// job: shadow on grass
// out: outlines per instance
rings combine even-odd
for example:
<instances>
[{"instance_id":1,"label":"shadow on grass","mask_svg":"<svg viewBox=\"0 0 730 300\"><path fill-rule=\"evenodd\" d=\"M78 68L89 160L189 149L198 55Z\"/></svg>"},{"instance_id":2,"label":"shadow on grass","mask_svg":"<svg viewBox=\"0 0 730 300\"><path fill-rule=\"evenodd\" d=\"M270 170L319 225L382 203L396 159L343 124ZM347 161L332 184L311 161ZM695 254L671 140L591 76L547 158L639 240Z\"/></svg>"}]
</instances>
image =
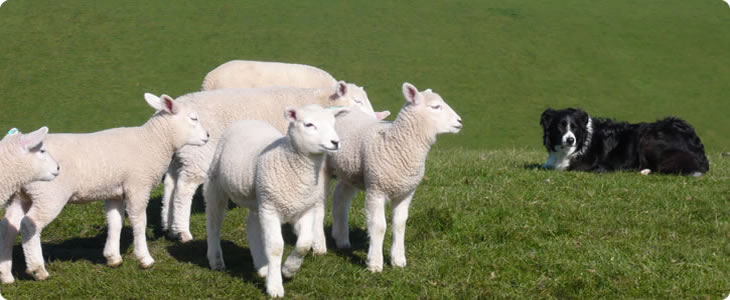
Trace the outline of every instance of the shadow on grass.
<instances>
[{"instance_id":1,"label":"shadow on grass","mask_svg":"<svg viewBox=\"0 0 730 300\"><path fill-rule=\"evenodd\" d=\"M535 163L526 163L528 164L524 164L523 167L525 169L529 169L546 170L546 171L550 169L544 167L543 164Z\"/></svg>"},{"instance_id":2,"label":"shadow on grass","mask_svg":"<svg viewBox=\"0 0 730 300\"><path fill-rule=\"evenodd\" d=\"M354 265L366 266L366 255L361 255L362 251L367 251L369 242L369 237L366 230L359 228L350 228L350 233L349 235L351 244L351 248L347 249L337 249L335 241L331 234L332 226L329 225L325 227L325 231L327 242L328 251L333 253L338 256L348 259Z\"/></svg>"},{"instance_id":3,"label":"shadow on grass","mask_svg":"<svg viewBox=\"0 0 730 300\"><path fill-rule=\"evenodd\" d=\"M43 257L47 266L51 262L59 261L66 262L73 262L83 260L96 264L106 265L106 259L103 255L103 251L107 236L107 231L105 230L94 237L78 238L73 238L57 242L42 242ZM33 280L31 276L25 273L25 259L21 245L17 244L13 247L13 261L12 272L18 279L25 280ZM126 253L128 249L132 244L133 236L131 227L125 226L122 230L120 240L120 253Z\"/></svg>"},{"instance_id":4,"label":"shadow on grass","mask_svg":"<svg viewBox=\"0 0 730 300\"><path fill-rule=\"evenodd\" d=\"M146 211L147 215L147 227L153 230L153 239L155 240L161 238L167 238L166 232L162 230L161 218L162 198L161 196L150 198ZM202 195L202 186L196 190L191 207L191 215L196 214L205 213L205 206L204 199ZM231 206L229 202L229 207Z\"/></svg>"}]
</instances>

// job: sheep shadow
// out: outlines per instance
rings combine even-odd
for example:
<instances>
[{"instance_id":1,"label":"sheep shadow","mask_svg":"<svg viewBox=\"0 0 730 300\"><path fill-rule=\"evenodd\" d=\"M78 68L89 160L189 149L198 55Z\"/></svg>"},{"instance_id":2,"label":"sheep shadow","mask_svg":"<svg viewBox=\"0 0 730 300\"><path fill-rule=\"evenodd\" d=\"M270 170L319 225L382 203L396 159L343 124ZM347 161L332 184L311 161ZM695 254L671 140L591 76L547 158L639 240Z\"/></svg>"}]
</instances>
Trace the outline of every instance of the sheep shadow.
<instances>
[{"instance_id":1,"label":"sheep shadow","mask_svg":"<svg viewBox=\"0 0 730 300\"><path fill-rule=\"evenodd\" d=\"M147 228L152 229L154 239L166 238L166 232L162 230L161 218L162 196L161 195L150 198L146 211L147 217ZM191 215L196 214L205 213L205 204L202 192L202 184L196 191L193 197L191 208Z\"/></svg>"},{"instance_id":2,"label":"sheep shadow","mask_svg":"<svg viewBox=\"0 0 730 300\"><path fill-rule=\"evenodd\" d=\"M103 251L107 236L107 231L105 230L93 237L77 238L68 239L58 242L42 242L43 256L44 260L47 264L58 261L63 262L87 261L93 264L97 264L106 265L106 259L103 255ZM22 245L18 244L13 246L12 257L13 263L12 268L12 272L19 280L33 280L33 278L25 273L25 269L26 265ZM120 241L120 252L125 253L132 244L133 236L131 228L127 226L122 229Z\"/></svg>"},{"instance_id":3,"label":"sheep shadow","mask_svg":"<svg viewBox=\"0 0 730 300\"><path fill-rule=\"evenodd\" d=\"M332 225L325 226L325 235L326 235L328 251L332 252L338 256L349 260L353 265L366 266L366 254L362 255L363 251L367 251L369 243L369 237L366 230L359 228L350 228L350 232L349 237L350 237L351 247L347 249L340 249L336 247L336 243L331 234Z\"/></svg>"}]
</instances>

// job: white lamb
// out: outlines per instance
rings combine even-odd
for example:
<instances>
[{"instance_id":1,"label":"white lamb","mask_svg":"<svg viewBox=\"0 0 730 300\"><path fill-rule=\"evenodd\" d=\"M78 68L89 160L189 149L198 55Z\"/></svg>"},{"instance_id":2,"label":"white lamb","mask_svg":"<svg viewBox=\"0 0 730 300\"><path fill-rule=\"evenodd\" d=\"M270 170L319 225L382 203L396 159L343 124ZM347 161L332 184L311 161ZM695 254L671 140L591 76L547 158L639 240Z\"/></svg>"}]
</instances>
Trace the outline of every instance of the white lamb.
<instances>
[{"instance_id":1,"label":"white lamb","mask_svg":"<svg viewBox=\"0 0 730 300\"><path fill-rule=\"evenodd\" d=\"M14 128L0 141L0 205L4 205L7 201L15 192L20 191L21 187L33 181L49 181L54 179L59 174L60 168L58 164L47 151L43 141L48 131L48 127L43 127L33 132L26 134L22 134Z\"/></svg>"},{"instance_id":2,"label":"white lamb","mask_svg":"<svg viewBox=\"0 0 730 300\"><path fill-rule=\"evenodd\" d=\"M259 121L240 121L233 124L225 131L217 148L208 179L204 185L207 219L208 260L212 269L223 269L225 266L220 245L220 231L228 200L250 209L247 224L248 239L255 267L260 276L266 276L267 293L274 298L284 296L281 274L291 278L301 266L303 258L312 246L316 204L324 202L325 179L321 170L324 160L324 152L332 153L338 150L340 143L334 128L335 116L348 113L347 107L326 110L316 105L309 105L296 109L287 109L285 115L290 124L285 138L272 125ZM287 259L282 270L281 263L284 245L280 227L282 223L293 223L295 232L298 236L295 249Z\"/></svg>"},{"instance_id":3,"label":"white lamb","mask_svg":"<svg viewBox=\"0 0 730 300\"><path fill-rule=\"evenodd\" d=\"M11 200L0 229L4 233L0 253L0 280L4 283L10 283L14 281L11 271L13 245L19 227L27 266L26 272L39 281L49 277L44 265L40 240L41 231L56 217L67 203L83 203L104 199L108 226L108 236L103 252L109 266L117 266L122 263L119 246L120 235L123 223L123 210L125 206L132 226L134 238L134 253L143 269L150 267L154 262L147 248L145 233L146 227L146 210L151 190L157 185L168 166L175 150L185 145L204 145L208 139L208 134L199 122L197 113L187 104L175 102L168 96L164 95L160 98L150 94L144 94L150 106L158 112L140 127L115 128L89 134L52 134L47 136L44 143L65 170L55 180L48 182L36 182L25 185Z\"/></svg>"},{"instance_id":4,"label":"white lamb","mask_svg":"<svg viewBox=\"0 0 730 300\"><path fill-rule=\"evenodd\" d=\"M208 144L202 147L184 147L177 152L164 181L164 189L161 220L163 229L168 231L170 237L179 239L185 243L193 238L189 228L190 211L193 196L198 186L204 182L220 136L224 129L237 120L259 120L267 122L281 132L285 132L288 123L281 116L281 112L287 107L296 107L308 104L318 104L325 107L339 106L356 107L372 115L374 113L364 90L352 84L338 82L336 86L326 89L286 88L282 87L255 89L228 89L198 92L178 97L179 101L190 104L200 113L203 124L210 132L211 138ZM321 229L315 243L316 253L326 252L324 233Z\"/></svg>"},{"instance_id":5,"label":"white lamb","mask_svg":"<svg viewBox=\"0 0 730 300\"><path fill-rule=\"evenodd\" d=\"M202 87L203 90L209 90L229 88L258 88L265 87L282 86L306 88L329 88L335 85L337 81L327 72L318 68L308 65L274 62L270 62L239 60L234 60L225 63L217 67L208 73L203 80Z\"/></svg>"},{"instance_id":6,"label":"white lamb","mask_svg":"<svg viewBox=\"0 0 730 300\"><path fill-rule=\"evenodd\" d=\"M19 190L24 185L34 181L48 181L52 180L59 174L60 168L58 164L48 152L43 144L43 140L48 131L48 127L43 127L28 134L23 134L14 128L0 141L0 176L0 201L4 205L8 198ZM7 222L7 219L3 219L0 223ZM0 300L5 299L1 294Z\"/></svg>"},{"instance_id":7,"label":"white lamb","mask_svg":"<svg viewBox=\"0 0 730 300\"><path fill-rule=\"evenodd\" d=\"M437 135L443 133L458 133L462 127L461 119L439 95L429 90L419 92L412 84L404 83L402 87L403 93L407 101L393 122L380 122L371 117L355 112L338 119L336 129L341 138L343 145L340 152L328 156L327 165L337 176L339 180L333 196L333 223L332 234L339 248L349 248L348 212L352 198L360 188L366 191L366 206L367 224L370 241L367 264L370 271L379 273L383 268L382 246L386 228L385 211L385 201L392 200L393 214L393 241L391 251L391 265L402 267L406 265L404 242L404 235L409 206L415 191L422 179L425 171L425 162L429 150L436 140Z\"/></svg>"}]
</instances>

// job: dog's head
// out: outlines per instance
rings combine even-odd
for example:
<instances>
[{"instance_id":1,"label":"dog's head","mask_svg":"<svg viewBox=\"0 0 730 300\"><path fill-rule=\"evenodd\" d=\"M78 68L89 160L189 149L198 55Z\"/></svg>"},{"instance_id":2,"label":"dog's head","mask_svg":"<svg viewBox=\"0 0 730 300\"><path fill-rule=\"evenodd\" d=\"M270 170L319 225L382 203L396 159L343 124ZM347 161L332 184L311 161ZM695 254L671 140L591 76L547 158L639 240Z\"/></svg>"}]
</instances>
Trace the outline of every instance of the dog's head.
<instances>
[{"instance_id":1,"label":"dog's head","mask_svg":"<svg viewBox=\"0 0 730 300\"><path fill-rule=\"evenodd\" d=\"M558 152L566 156L582 150L582 148L587 146L586 140L590 139L592 132L589 115L581 109L571 108L560 110L554 110L549 108L542 113L540 123L543 129L543 143L548 152Z\"/></svg>"}]
</instances>

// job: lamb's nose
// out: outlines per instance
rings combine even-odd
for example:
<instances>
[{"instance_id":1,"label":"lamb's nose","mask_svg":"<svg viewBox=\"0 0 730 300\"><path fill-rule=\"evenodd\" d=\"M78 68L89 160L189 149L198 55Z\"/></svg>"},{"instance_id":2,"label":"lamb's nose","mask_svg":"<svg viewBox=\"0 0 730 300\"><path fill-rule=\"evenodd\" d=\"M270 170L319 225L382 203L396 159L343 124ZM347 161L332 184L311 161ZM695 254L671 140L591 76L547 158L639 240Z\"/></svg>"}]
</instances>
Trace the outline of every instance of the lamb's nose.
<instances>
[{"instance_id":1,"label":"lamb's nose","mask_svg":"<svg viewBox=\"0 0 730 300\"><path fill-rule=\"evenodd\" d=\"M330 142L333 144L335 149L338 149L339 147L339 143L341 142L333 140Z\"/></svg>"},{"instance_id":2,"label":"lamb's nose","mask_svg":"<svg viewBox=\"0 0 730 300\"><path fill-rule=\"evenodd\" d=\"M57 171L60 171L60 165L57 166Z\"/></svg>"},{"instance_id":3,"label":"lamb's nose","mask_svg":"<svg viewBox=\"0 0 730 300\"><path fill-rule=\"evenodd\" d=\"M576 140L572 137L568 137L566 140L566 141L569 145L573 145L575 141Z\"/></svg>"},{"instance_id":4,"label":"lamb's nose","mask_svg":"<svg viewBox=\"0 0 730 300\"><path fill-rule=\"evenodd\" d=\"M206 138L209 138L210 136L209 132L206 132Z\"/></svg>"}]
</instances>

